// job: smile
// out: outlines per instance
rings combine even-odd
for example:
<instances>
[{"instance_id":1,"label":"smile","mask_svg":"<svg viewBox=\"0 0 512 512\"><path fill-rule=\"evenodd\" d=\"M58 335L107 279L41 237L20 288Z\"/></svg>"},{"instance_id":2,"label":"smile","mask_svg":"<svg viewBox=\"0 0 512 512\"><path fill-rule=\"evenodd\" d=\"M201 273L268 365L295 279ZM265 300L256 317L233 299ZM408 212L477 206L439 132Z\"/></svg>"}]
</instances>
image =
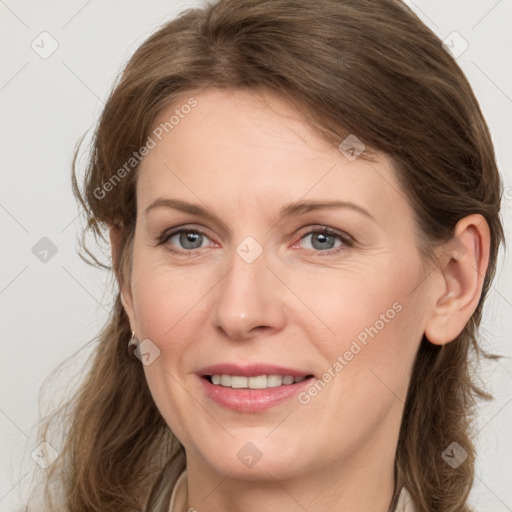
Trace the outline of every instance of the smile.
<instances>
[{"instance_id":1,"label":"smile","mask_svg":"<svg viewBox=\"0 0 512 512\"><path fill-rule=\"evenodd\" d=\"M286 367L274 364L253 362L247 365L242 365L232 362L225 362L204 367L197 371L197 376L203 391L208 399L221 407L245 413L256 413L278 405L295 396L306 388L315 378L314 374L299 367Z\"/></svg>"},{"instance_id":2,"label":"smile","mask_svg":"<svg viewBox=\"0 0 512 512\"><path fill-rule=\"evenodd\" d=\"M290 375L264 375L248 377L245 376L220 374L214 374L216 375L206 376L206 377L213 385L233 388L234 389L265 389L278 387L284 385L288 385L300 382L306 379L306 376L295 377Z\"/></svg>"}]
</instances>

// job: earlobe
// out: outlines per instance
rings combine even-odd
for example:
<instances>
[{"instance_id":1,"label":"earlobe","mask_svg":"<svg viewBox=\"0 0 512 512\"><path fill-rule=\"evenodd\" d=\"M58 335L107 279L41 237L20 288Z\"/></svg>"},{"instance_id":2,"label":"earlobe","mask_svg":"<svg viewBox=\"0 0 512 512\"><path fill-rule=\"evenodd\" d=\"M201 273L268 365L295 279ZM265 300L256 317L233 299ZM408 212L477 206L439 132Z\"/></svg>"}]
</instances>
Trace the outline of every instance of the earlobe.
<instances>
[{"instance_id":1,"label":"earlobe","mask_svg":"<svg viewBox=\"0 0 512 512\"><path fill-rule=\"evenodd\" d=\"M478 305L489 260L490 242L490 233L488 225L484 217L479 214L474 214L461 219L456 225L453 238L441 248L441 263L439 285L434 286L432 300L433 304L431 313L425 327L425 336L432 344L441 345L454 340L463 330Z\"/></svg>"}]
</instances>

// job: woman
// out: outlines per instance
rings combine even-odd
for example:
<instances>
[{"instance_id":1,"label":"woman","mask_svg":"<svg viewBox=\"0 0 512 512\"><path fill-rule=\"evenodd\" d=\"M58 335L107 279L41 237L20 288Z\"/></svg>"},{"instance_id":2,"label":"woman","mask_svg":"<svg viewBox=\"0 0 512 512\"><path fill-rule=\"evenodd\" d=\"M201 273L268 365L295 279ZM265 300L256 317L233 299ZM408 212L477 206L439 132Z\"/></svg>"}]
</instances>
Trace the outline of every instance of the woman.
<instances>
[{"instance_id":1,"label":"woman","mask_svg":"<svg viewBox=\"0 0 512 512\"><path fill-rule=\"evenodd\" d=\"M58 511L187 511L320 510L393 512L468 511L467 498L473 479L475 453L469 429L476 397L489 397L474 384L470 358L482 353L476 340L483 304L493 278L503 230L499 216L501 185L488 129L467 79L436 36L398 0L222 0L203 9L188 10L153 34L133 55L108 100L96 132L83 188L74 178L74 190L88 216L88 228L100 238L108 231L112 252L112 266L119 288L113 315L99 337L95 359L78 394L65 411L71 421L58 460L48 469L50 482L59 484Z\"/></svg>"}]
</instances>

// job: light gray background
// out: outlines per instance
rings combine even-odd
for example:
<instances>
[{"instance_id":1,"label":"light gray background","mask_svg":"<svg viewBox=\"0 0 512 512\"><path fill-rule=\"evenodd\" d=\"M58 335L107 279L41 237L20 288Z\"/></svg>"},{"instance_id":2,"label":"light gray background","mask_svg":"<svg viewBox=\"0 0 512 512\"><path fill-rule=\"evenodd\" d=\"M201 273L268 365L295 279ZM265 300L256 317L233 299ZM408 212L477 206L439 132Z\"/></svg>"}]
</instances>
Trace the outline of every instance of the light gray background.
<instances>
[{"instance_id":1,"label":"light gray background","mask_svg":"<svg viewBox=\"0 0 512 512\"><path fill-rule=\"evenodd\" d=\"M36 467L30 453L36 448L34 427L38 416L38 394L44 379L62 360L82 348L76 360L50 385L44 403L54 403L72 383L91 350L87 344L106 320L111 302L108 274L88 267L76 254L76 240L81 224L70 186L70 162L77 139L95 123L116 75L139 44L162 23L187 7L199 5L198 1L64 0L48 2L0 0L1 67L0 76L1 181L0 190L1 254L0 279L1 336L0 429L0 511L13 511L19 507ZM443 40L456 30L470 46L457 59L471 82L491 130L506 189L502 213L509 237L511 229L512 183L512 64L512 0L416 0L407 2ZM510 257L502 254L498 274L488 300L482 330L486 347L505 356L500 362L484 366L481 377L496 397L494 402L481 406L479 419L477 476L470 500L479 512L512 511L512 429L512 378L511 349L512 285ZM46 236L57 248L56 255L34 252L33 247ZM42 53L58 43L55 52L43 59L30 45ZM52 36L39 36L44 30Z\"/></svg>"}]
</instances>

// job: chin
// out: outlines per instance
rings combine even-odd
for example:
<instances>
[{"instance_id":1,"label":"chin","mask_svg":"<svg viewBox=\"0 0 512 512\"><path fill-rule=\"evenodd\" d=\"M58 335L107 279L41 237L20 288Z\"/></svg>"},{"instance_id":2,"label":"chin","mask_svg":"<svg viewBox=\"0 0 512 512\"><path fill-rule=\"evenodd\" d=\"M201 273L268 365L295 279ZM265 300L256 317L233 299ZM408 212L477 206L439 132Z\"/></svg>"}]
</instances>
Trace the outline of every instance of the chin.
<instances>
[{"instance_id":1,"label":"chin","mask_svg":"<svg viewBox=\"0 0 512 512\"><path fill-rule=\"evenodd\" d=\"M274 442L261 436L248 435L231 439L226 443L222 443L206 448L201 453L204 461L217 472L225 475L230 474L230 478L249 481L254 480L268 481L293 479L302 473L308 465L306 459L299 448L294 444L288 444L284 450L283 444ZM270 429L264 435L269 435Z\"/></svg>"}]
</instances>

